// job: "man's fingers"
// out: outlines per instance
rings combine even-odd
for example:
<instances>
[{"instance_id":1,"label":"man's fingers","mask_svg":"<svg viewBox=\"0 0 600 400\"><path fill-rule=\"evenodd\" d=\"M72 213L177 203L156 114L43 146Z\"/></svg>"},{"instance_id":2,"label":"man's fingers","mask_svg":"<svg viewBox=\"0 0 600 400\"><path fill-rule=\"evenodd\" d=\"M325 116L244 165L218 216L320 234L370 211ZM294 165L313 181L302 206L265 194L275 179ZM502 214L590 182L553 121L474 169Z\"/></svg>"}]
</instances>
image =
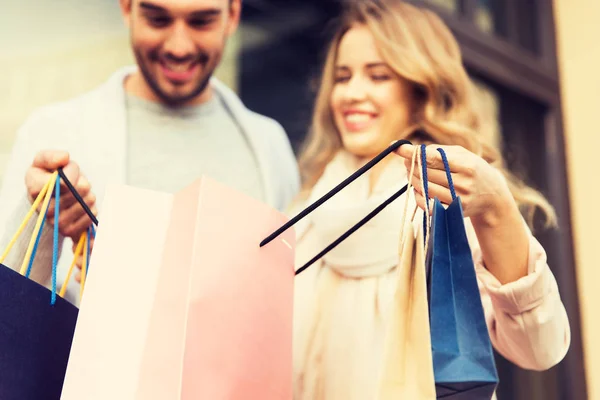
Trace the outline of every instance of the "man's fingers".
<instances>
[{"instance_id":1,"label":"man's fingers","mask_svg":"<svg viewBox=\"0 0 600 400\"><path fill-rule=\"evenodd\" d=\"M64 166L63 171L68 180L74 185L75 185L79 182L80 178L80 170L78 164L74 163L75 162L70 162L68 165ZM64 190L62 189L67 190L66 185L62 179L61 180L61 191Z\"/></svg>"},{"instance_id":2,"label":"man's fingers","mask_svg":"<svg viewBox=\"0 0 600 400\"><path fill-rule=\"evenodd\" d=\"M77 173L66 168L63 170L77 193L86 203L90 208L95 202L95 196L91 193L92 187L90 183L84 175L78 173L77 178L72 177ZM67 186L64 180L61 180L61 210L64 209L75 206L78 201L72 191ZM74 174L70 177L68 176Z\"/></svg>"},{"instance_id":3,"label":"man's fingers","mask_svg":"<svg viewBox=\"0 0 600 400\"><path fill-rule=\"evenodd\" d=\"M44 150L37 153L33 161L33 166L48 171L53 171L60 167L64 167L68 164L70 160L69 153L65 151L57 150Z\"/></svg>"},{"instance_id":4,"label":"man's fingers","mask_svg":"<svg viewBox=\"0 0 600 400\"><path fill-rule=\"evenodd\" d=\"M73 205L65 209L61 203L59 218L59 227L61 234L62 234L71 238L76 242L78 241L81 234L93 223L85 211L77 201ZM90 193L83 199L90 208L93 214L97 216L97 209L95 205L96 199L94 193ZM54 203L55 204L53 199L52 203L46 215L47 224L51 227L53 227L55 222Z\"/></svg>"},{"instance_id":5,"label":"man's fingers","mask_svg":"<svg viewBox=\"0 0 600 400\"><path fill-rule=\"evenodd\" d=\"M91 195L91 186L87 180L82 182L83 177L81 177L79 181L81 182L75 187L78 193L86 202L90 206L95 200L95 196ZM61 190L60 202L61 210L69 208L73 206L77 203L77 200L68 188L64 187ZM54 199L51 199L51 206L53 210L54 204ZM94 199L90 202L90 196Z\"/></svg>"},{"instance_id":6,"label":"man's fingers","mask_svg":"<svg viewBox=\"0 0 600 400\"><path fill-rule=\"evenodd\" d=\"M51 174L43 169L39 168L29 168L26 173L25 182L30 200L33 201L39 194L43 188L50 178Z\"/></svg>"},{"instance_id":7,"label":"man's fingers","mask_svg":"<svg viewBox=\"0 0 600 400\"><path fill-rule=\"evenodd\" d=\"M77 237L89 227L93 223L89 217L81 207L77 205L77 206L81 211L73 215L71 221L75 222L69 222L65 227L61 229L64 235L72 238ZM95 207L91 209L93 213L96 213ZM61 215L58 220L62 219ZM76 220L73 219L77 216Z\"/></svg>"}]
</instances>

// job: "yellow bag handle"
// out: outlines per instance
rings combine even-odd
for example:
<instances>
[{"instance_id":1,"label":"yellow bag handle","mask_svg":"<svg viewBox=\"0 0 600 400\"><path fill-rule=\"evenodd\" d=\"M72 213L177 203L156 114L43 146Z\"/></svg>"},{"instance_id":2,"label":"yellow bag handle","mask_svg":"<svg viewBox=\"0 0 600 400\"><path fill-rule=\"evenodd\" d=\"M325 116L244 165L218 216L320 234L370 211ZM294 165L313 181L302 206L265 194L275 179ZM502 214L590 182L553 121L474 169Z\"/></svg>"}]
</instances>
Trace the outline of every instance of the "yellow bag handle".
<instances>
[{"instance_id":1,"label":"yellow bag handle","mask_svg":"<svg viewBox=\"0 0 600 400\"><path fill-rule=\"evenodd\" d=\"M48 188L52 182L52 177L44 186L35 200L15 234L12 238L4 252L0 257L0 263L3 263L8 254L16 242L18 238L22 233L27 225L29 221L40 204L48 190Z\"/></svg>"},{"instance_id":2,"label":"yellow bag handle","mask_svg":"<svg viewBox=\"0 0 600 400\"><path fill-rule=\"evenodd\" d=\"M60 180L58 171L55 171L39 193L14 236L11 239L4 252L0 257L0 263L3 263L5 259L41 203L43 203L40 211L24 258L19 273L24 276L28 277L33 263L32 256L35 252L39 241L40 233L45 220L52 194L56 191L57 197L57 210L58 208L58 199L60 196ZM84 246L88 249L89 237L89 232L87 231L82 233L78 242L73 259L66 278L58 294L60 297L64 298L67 286L75 266L77 259L83 251ZM84 254L80 295L80 300L82 296L88 259L88 250ZM52 304L54 304L55 292L55 286L53 281L53 291ZM57 227L55 227L55 236L57 233ZM52 260L54 265L56 260ZM58 251L55 247L54 252Z\"/></svg>"},{"instance_id":3,"label":"yellow bag handle","mask_svg":"<svg viewBox=\"0 0 600 400\"><path fill-rule=\"evenodd\" d=\"M34 231L30 239L29 245L22 263L20 271L20 275L25 275L35 246L43 223L45 219L46 215L53 192L51 188L55 185L57 177L57 171L51 175L51 177L48 182L48 189L45 194L41 211L38 216L34 230Z\"/></svg>"}]
</instances>

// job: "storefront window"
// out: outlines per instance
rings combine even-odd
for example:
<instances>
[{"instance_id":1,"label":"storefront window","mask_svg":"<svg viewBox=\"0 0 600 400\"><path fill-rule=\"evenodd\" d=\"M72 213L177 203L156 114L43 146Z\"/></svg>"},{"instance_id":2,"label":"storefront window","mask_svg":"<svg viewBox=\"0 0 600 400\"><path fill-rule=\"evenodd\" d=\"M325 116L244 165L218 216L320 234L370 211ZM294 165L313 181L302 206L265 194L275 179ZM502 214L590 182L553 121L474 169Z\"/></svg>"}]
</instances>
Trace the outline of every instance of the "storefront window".
<instances>
[{"instance_id":1,"label":"storefront window","mask_svg":"<svg viewBox=\"0 0 600 400\"><path fill-rule=\"evenodd\" d=\"M459 0L426 0L426 3L428 3L439 8L444 10L452 14L458 14L460 11L460 7Z\"/></svg>"}]
</instances>

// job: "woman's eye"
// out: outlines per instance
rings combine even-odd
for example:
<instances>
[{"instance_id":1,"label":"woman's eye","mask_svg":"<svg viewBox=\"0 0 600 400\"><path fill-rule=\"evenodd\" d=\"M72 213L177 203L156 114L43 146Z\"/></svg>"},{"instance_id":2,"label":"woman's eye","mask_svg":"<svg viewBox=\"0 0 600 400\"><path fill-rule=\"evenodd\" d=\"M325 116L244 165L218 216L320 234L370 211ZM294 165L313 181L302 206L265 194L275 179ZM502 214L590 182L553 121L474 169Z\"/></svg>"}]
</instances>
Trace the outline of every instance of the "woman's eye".
<instances>
[{"instance_id":1,"label":"woman's eye","mask_svg":"<svg viewBox=\"0 0 600 400\"><path fill-rule=\"evenodd\" d=\"M338 76L334 78L335 83L340 83L347 82L350 78L351 77L343 76Z\"/></svg>"},{"instance_id":2,"label":"woman's eye","mask_svg":"<svg viewBox=\"0 0 600 400\"><path fill-rule=\"evenodd\" d=\"M375 81L385 81L390 79L390 76L388 75L382 74L380 75L372 75L371 79L373 79Z\"/></svg>"}]
</instances>

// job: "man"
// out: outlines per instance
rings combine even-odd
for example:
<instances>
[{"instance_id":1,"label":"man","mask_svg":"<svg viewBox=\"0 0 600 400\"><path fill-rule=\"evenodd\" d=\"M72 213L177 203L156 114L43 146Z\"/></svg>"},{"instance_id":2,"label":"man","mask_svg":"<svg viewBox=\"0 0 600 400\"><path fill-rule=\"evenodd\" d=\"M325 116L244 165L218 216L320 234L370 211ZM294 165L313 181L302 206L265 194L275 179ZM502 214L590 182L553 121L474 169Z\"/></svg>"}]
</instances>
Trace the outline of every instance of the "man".
<instances>
[{"instance_id":1,"label":"man","mask_svg":"<svg viewBox=\"0 0 600 400\"><path fill-rule=\"evenodd\" d=\"M295 158L285 132L277 122L248 110L229 88L212 76L221 59L227 40L238 28L242 0L119 0L124 19L130 30L131 44L138 65L118 71L103 85L73 100L44 107L36 111L19 130L0 194L0 223L4 230L2 243L5 247L53 171L60 166L96 214L107 183L123 183L148 189L175 192L204 174L257 198L281 210L289 203L298 190L299 180ZM62 261L59 270L63 277L73 257L72 246L62 246L65 237L71 245L92 223L67 189L61 191L59 230L61 235ZM53 212L49 212L40 241L31 278L44 285L49 283L51 269ZM4 263L14 269L19 269L33 230L32 221ZM71 290L69 300L75 302L77 290Z\"/></svg>"}]
</instances>

